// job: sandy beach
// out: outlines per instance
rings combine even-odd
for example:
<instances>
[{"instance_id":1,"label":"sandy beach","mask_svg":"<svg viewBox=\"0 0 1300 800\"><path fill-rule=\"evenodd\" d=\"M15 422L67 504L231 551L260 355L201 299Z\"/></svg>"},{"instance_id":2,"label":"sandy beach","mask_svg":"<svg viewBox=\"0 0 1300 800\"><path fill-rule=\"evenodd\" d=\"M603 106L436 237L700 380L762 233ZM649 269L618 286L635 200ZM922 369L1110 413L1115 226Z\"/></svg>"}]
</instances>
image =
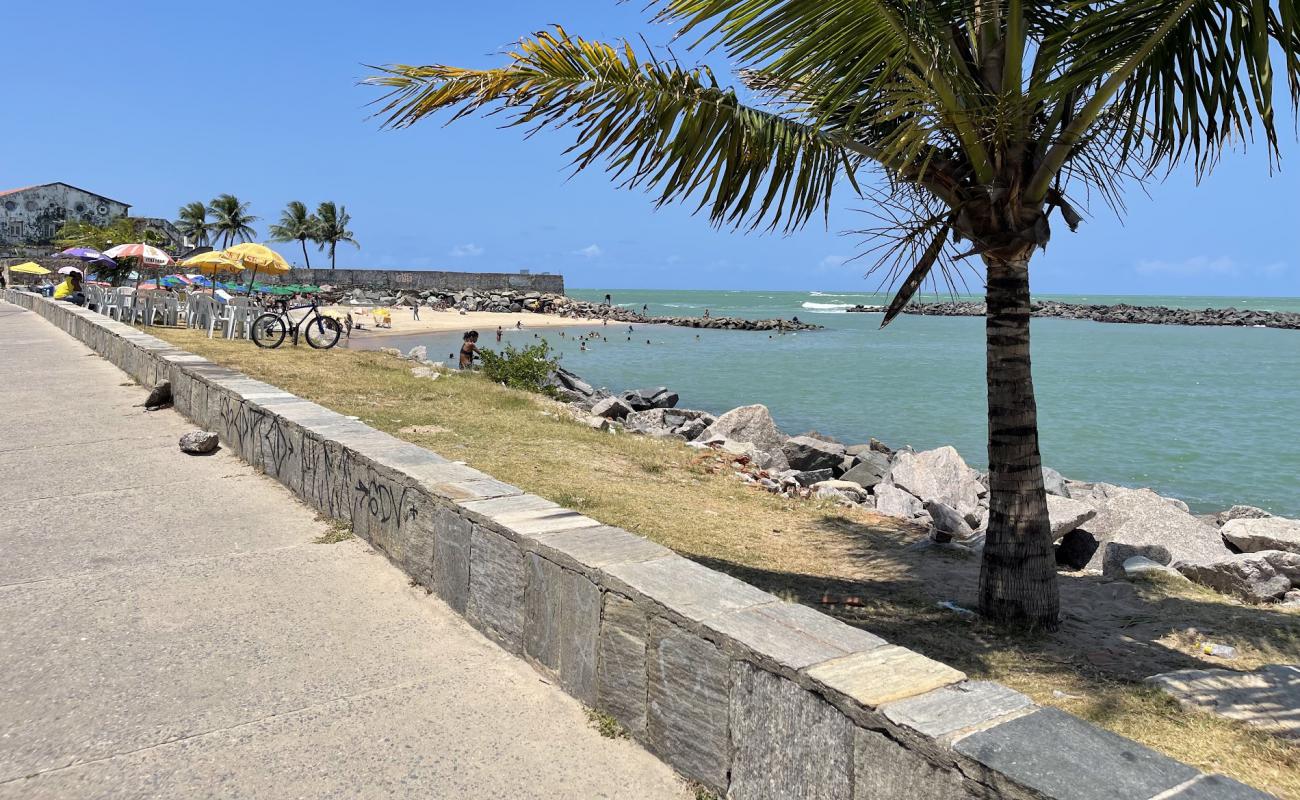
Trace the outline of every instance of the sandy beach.
<instances>
[{"instance_id":1,"label":"sandy beach","mask_svg":"<svg viewBox=\"0 0 1300 800\"><path fill-rule=\"evenodd\" d=\"M322 312L340 315L351 313L354 321L364 326L361 330L354 330L353 337L399 336L426 333L438 333L477 330L486 338L499 326L506 329L514 329L519 322L525 330L531 329L601 325L603 320L565 317L527 312L514 313L439 311L427 308L420 309L420 319L414 320L409 307L397 307L390 309L391 327L376 328L371 307L333 305L320 307Z\"/></svg>"}]
</instances>

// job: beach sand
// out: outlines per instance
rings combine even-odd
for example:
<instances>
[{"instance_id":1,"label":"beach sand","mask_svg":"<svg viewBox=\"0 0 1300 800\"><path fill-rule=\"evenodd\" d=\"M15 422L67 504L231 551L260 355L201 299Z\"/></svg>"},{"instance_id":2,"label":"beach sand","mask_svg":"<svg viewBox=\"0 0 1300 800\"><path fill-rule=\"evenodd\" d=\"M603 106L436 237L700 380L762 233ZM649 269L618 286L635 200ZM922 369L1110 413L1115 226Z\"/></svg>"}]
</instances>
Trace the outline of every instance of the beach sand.
<instances>
[{"instance_id":1,"label":"beach sand","mask_svg":"<svg viewBox=\"0 0 1300 800\"><path fill-rule=\"evenodd\" d=\"M339 306L321 306L321 311L341 316L351 312L354 321L365 326L362 330L354 330L353 337L375 337L398 336L426 333L460 332L477 329L485 340L491 337L498 326L508 330L515 328L516 323L521 323L524 330L561 327L600 326L603 320L564 317L528 312L513 313L438 311L427 308L421 308L419 320L413 320L410 307L397 307L390 309L392 327L376 328L371 307Z\"/></svg>"}]
</instances>

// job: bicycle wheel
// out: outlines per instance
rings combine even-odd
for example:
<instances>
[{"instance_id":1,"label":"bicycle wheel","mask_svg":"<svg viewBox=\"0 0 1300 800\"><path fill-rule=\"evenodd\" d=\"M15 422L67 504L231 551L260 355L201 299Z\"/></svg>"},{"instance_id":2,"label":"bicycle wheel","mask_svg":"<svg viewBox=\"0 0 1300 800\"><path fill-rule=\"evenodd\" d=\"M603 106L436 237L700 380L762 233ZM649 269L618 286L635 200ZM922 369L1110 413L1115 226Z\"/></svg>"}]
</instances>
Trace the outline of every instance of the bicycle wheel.
<instances>
[{"instance_id":1,"label":"bicycle wheel","mask_svg":"<svg viewBox=\"0 0 1300 800\"><path fill-rule=\"evenodd\" d=\"M304 327L304 335L309 345L316 349L329 349L335 346L341 337L341 326L338 321L330 317L319 316L314 319L307 321Z\"/></svg>"},{"instance_id":2,"label":"bicycle wheel","mask_svg":"<svg viewBox=\"0 0 1300 800\"><path fill-rule=\"evenodd\" d=\"M283 319L279 315L267 313L257 317L252 324L251 337L256 345L263 348L278 348L283 342L287 333L287 327Z\"/></svg>"}]
</instances>

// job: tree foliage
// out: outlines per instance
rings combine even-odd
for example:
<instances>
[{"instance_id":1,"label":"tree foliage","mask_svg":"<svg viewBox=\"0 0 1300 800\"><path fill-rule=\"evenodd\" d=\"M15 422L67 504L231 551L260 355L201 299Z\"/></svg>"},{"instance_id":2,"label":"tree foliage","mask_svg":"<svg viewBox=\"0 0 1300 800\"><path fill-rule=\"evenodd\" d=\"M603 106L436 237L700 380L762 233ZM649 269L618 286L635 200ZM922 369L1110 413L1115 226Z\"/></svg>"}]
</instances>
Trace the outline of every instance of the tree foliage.
<instances>
[{"instance_id":1,"label":"tree foliage","mask_svg":"<svg viewBox=\"0 0 1300 800\"><path fill-rule=\"evenodd\" d=\"M320 218L309 212L305 204L296 200L288 203L282 212L279 222L270 226L269 231L272 241L281 242L298 241L302 248L306 266L310 269L310 261L306 246L307 241L316 241L321 225Z\"/></svg>"},{"instance_id":2,"label":"tree foliage","mask_svg":"<svg viewBox=\"0 0 1300 800\"><path fill-rule=\"evenodd\" d=\"M222 248L228 248L234 244L252 241L256 236L256 231L252 224L260 218L249 213L250 203L240 201L233 195L224 193L219 195L210 202L207 210L214 216L210 228L214 242L219 242Z\"/></svg>"},{"instance_id":3,"label":"tree foliage","mask_svg":"<svg viewBox=\"0 0 1300 800\"><path fill-rule=\"evenodd\" d=\"M322 250L327 250L330 257L331 269L335 268L335 258L336 248L339 243L348 243L360 249L360 245L356 242L353 232L347 228L352 219L344 206L337 206L331 200L319 204L315 215L316 221L315 233L313 237Z\"/></svg>"}]
</instances>

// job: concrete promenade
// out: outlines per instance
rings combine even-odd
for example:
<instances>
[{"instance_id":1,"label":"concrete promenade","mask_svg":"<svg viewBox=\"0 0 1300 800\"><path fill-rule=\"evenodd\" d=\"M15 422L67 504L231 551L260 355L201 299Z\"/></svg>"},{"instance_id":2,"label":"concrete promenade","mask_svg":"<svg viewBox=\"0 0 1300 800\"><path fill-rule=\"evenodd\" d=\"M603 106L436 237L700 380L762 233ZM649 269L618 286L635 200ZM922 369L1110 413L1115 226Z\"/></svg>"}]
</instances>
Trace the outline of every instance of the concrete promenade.
<instances>
[{"instance_id":1,"label":"concrete promenade","mask_svg":"<svg viewBox=\"0 0 1300 800\"><path fill-rule=\"evenodd\" d=\"M178 452L177 438L194 427L171 411L143 413L144 391L122 372L34 314L0 301L0 738L0 798L578 798L684 798L689 794L670 769L630 741L601 738L577 703L489 641L359 540L316 545L328 526L284 489L226 452L195 458Z\"/></svg>"}]
</instances>

